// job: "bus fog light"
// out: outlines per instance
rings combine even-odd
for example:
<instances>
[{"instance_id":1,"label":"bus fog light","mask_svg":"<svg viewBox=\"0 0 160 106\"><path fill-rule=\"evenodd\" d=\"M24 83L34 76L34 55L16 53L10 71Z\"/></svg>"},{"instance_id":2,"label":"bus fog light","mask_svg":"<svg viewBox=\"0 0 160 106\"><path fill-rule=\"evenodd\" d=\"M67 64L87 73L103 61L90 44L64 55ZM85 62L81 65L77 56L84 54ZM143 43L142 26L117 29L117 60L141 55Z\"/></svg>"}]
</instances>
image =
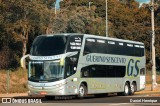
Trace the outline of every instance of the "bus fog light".
<instances>
[{"instance_id":1,"label":"bus fog light","mask_svg":"<svg viewBox=\"0 0 160 106\"><path fill-rule=\"evenodd\" d=\"M77 82L75 81L79 80L77 78L73 78L73 81Z\"/></svg>"}]
</instances>

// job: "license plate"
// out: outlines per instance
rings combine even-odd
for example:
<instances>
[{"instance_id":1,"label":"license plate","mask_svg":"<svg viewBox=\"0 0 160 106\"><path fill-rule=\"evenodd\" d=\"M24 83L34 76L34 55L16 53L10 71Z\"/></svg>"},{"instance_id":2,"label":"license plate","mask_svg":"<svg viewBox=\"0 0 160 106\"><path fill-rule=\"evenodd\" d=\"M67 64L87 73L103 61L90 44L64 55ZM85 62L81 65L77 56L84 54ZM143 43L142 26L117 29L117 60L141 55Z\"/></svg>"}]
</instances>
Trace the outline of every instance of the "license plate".
<instances>
[{"instance_id":1,"label":"license plate","mask_svg":"<svg viewBox=\"0 0 160 106\"><path fill-rule=\"evenodd\" d=\"M48 93L46 92L40 92L40 95L46 95Z\"/></svg>"}]
</instances>

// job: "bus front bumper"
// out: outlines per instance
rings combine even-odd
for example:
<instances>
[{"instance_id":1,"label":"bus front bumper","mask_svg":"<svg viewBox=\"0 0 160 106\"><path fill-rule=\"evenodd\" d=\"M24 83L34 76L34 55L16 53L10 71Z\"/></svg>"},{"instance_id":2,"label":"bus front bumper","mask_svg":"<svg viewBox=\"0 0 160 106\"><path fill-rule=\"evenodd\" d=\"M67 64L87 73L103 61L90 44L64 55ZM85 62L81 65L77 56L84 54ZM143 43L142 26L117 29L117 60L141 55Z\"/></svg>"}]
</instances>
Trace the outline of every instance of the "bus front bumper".
<instances>
[{"instance_id":1,"label":"bus front bumper","mask_svg":"<svg viewBox=\"0 0 160 106\"><path fill-rule=\"evenodd\" d=\"M38 96L46 96L44 95L53 96L57 96L72 95L77 95L78 94L78 90L75 88L69 91L67 90L72 89L65 86L57 87L58 88L50 87L29 87L28 85L29 91L28 92L28 96L38 95L36 96L40 95Z\"/></svg>"},{"instance_id":2,"label":"bus front bumper","mask_svg":"<svg viewBox=\"0 0 160 106\"><path fill-rule=\"evenodd\" d=\"M58 95L56 96L61 95L66 95L65 88L65 86L57 87L58 88L50 87L40 87L28 86L29 89L28 94L29 96L36 95L56 95L54 96Z\"/></svg>"}]
</instances>

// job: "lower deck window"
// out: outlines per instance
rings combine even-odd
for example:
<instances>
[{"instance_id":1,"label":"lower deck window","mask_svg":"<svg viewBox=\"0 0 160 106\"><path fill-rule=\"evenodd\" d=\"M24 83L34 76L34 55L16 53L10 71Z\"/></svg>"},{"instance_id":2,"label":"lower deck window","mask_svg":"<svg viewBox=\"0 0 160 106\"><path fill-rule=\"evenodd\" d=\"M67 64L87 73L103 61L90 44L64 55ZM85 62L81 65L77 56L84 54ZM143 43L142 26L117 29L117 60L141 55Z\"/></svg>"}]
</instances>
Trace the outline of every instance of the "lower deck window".
<instances>
[{"instance_id":1,"label":"lower deck window","mask_svg":"<svg viewBox=\"0 0 160 106\"><path fill-rule=\"evenodd\" d=\"M106 77L123 77L125 76L126 68L125 66L121 66L107 65L89 65L91 66L87 66L81 69L81 77L85 77L85 78L89 77L87 78L94 77L103 77L101 78Z\"/></svg>"}]
</instances>

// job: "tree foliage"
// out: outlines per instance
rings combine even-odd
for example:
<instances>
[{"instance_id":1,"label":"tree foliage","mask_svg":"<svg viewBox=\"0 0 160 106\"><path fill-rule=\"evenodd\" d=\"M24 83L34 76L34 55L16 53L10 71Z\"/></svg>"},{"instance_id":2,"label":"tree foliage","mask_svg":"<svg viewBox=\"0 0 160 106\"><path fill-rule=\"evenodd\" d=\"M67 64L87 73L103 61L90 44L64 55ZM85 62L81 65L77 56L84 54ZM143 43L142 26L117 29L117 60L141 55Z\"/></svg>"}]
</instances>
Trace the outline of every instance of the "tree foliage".
<instances>
[{"instance_id":1,"label":"tree foliage","mask_svg":"<svg viewBox=\"0 0 160 106\"><path fill-rule=\"evenodd\" d=\"M0 34L1 32L0 40L2 41L1 44L1 51L5 51L11 56L7 59L9 63L6 66L0 65L1 67L0 68L14 67L18 65L19 63L20 57L26 54L27 50L27 45L30 40L29 38L35 38L30 36L35 36L45 32L45 30L49 27L51 22L52 22L53 16L53 10L48 8L47 4L45 4L41 1L37 0L23 0L19 1L15 0L1 0L0 3L0 8L1 8L0 12L2 13L0 17L2 19L0 22ZM9 49L4 49L4 47L6 47ZM4 61L1 63L5 63Z\"/></svg>"},{"instance_id":2,"label":"tree foliage","mask_svg":"<svg viewBox=\"0 0 160 106\"><path fill-rule=\"evenodd\" d=\"M0 58L1 60L0 65L0 69L9 67L14 68L19 66L19 61L21 57L27 53L29 53L29 49L35 37L41 34L60 33L84 33L97 35L101 36L105 36L106 32L106 10L105 12L106 6L106 0L64 0L60 2L60 10L57 10L56 15L54 8L56 0L0 0L0 13L1 11L0 18ZM151 28L151 14L149 9L149 5L143 5L140 9L138 3L133 0L108 0L108 19L109 33L109 37L139 41L144 42L146 50L147 64L150 60L150 56ZM159 3L160 2L156 1L157 4L155 8L155 18L156 40L155 44L156 48L156 57L160 58L160 27L159 29L160 23L160 8ZM90 1L90 6L88 5Z\"/></svg>"}]
</instances>

